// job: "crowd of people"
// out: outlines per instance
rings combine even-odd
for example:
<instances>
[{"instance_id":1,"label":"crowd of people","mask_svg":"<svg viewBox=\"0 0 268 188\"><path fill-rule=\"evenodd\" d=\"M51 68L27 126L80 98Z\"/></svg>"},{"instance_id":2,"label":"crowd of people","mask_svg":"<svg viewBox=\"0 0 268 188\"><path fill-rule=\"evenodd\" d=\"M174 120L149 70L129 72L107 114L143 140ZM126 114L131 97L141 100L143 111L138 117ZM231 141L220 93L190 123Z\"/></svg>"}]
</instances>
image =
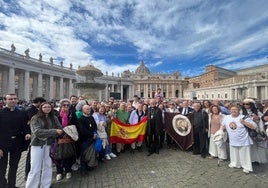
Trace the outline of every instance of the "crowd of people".
<instances>
[{"instance_id":1,"label":"crowd of people","mask_svg":"<svg viewBox=\"0 0 268 188\"><path fill-rule=\"evenodd\" d=\"M27 188L44 187L50 187L52 180L53 162L56 167L56 181L61 181L64 177L69 180L72 176L72 171L79 169L82 176L97 167L99 163L119 156L128 150L130 153L141 152L147 148L147 156L160 153L164 144L169 148L176 147L176 143L166 130L165 113L176 113L191 118L194 142L191 148L193 155L199 155L203 158L216 159L220 161L230 159L229 168L242 168L244 173L249 173L253 171L253 165L258 165L267 162L266 151L268 143L267 139L268 103L260 104L253 99L249 98L242 101L230 102L223 104L219 99L211 101L207 100L201 101L186 100L178 98L174 99L165 99L160 88L153 98L142 99L135 94L132 99L126 101L116 100L111 96L108 101L101 102L97 100L88 101L82 96L72 96L68 99L62 99L58 102L48 101L41 97L36 97L30 104L22 106L17 105L19 100L16 94L7 94L3 99L4 104L0 112L0 187L16 188L16 174L22 151L27 151L27 158L25 162L25 179ZM146 136L144 142L134 142L129 145L122 143L110 143L110 131L113 118L117 118L120 121L130 126L138 123L147 115ZM51 146L56 141L60 143L67 143L75 148L73 155L55 159L51 158ZM101 140L101 151L96 151L94 145L97 139ZM252 130L256 134L251 134ZM7 167L8 174L6 179Z\"/></svg>"}]
</instances>

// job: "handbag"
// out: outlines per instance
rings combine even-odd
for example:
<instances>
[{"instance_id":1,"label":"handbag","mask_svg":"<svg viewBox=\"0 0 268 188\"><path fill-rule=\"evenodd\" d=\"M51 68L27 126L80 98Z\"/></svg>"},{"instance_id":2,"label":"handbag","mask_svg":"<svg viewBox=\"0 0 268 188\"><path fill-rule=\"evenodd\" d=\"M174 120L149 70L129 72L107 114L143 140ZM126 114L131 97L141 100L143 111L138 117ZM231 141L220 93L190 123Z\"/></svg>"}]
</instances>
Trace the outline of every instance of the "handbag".
<instances>
[{"instance_id":1,"label":"handbag","mask_svg":"<svg viewBox=\"0 0 268 188\"><path fill-rule=\"evenodd\" d=\"M248 128L248 132L249 136L253 138L257 137L257 131L254 129L252 129Z\"/></svg>"},{"instance_id":2,"label":"handbag","mask_svg":"<svg viewBox=\"0 0 268 188\"><path fill-rule=\"evenodd\" d=\"M70 140L72 139L68 139L62 138L64 139L56 139L55 142L52 143L50 149L50 157L54 160L61 160L66 159L72 157L76 155L76 151L74 141Z\"/></svg>"},{"instance_id":3,"label":"handbag","mask_svg":"<svg viewBox=\"0 0 268 188\"><path fill-rule=\"evenodd\" d=\"M257 131L254 129L250 129L249 127L245 126L247 128L249 136L253 138L257 137ZM242 119L244 120L250 117L247 115L245 115Z\"/></svg>"},{"instance_id":4,"label":"handbag","mask_svg":"<svg viewBox=\"0 0 268 188\"><path fill-rule=\"evenodd\" d=\"M97 135L94 145L95 150L96 152L100 152L102 149L102 141L99 136L100 135Z\"/></svg>"}]
</instances>

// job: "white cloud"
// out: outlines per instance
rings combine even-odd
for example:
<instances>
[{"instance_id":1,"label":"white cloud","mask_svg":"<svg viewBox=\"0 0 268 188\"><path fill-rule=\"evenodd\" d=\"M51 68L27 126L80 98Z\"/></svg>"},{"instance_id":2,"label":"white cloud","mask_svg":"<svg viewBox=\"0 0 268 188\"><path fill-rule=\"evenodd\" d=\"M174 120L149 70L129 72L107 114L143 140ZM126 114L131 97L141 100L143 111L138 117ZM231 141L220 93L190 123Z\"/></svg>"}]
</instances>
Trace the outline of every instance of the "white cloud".
<instances>
[{"instance_id":1,"label":"white cloud","mask_svg":"<svg viewBox=\"0 0 268 188\"><path fill-rule=\"evenodd\" d=\"M103 58L95 57L100 47L115 49L119 47L124 48L124 45L130 45L131 52L126 52L126 56L132 53L137 54L137 59L152 59L149 63L161 60L151 67L161 67L162 70L167 69L162 60L166 58L180 59L187 58L203 57L210 61L216 59L213 63L220 66L231 67L233 62L247 63L240 60L244 57L254 56L256 52L267 53L268 29L267 25L268 15L268 5L265 0L251 1L240 0L236 1L226 0L228 1L176 0L143 1L135 0L104 0L80 1L58 0L39 1L31 0L6 1L0 0L0 38L1 46L10 50L10 45L14 43L19 53L24 53L25 49L30 48L30 55L37 58L39 53L43 53L43 59L47 60L51 57L58 59L64 59L64 63L68 65L72 63L74 67L86 65L92 60L104 72L112 70L119 73L126 69L135 70L139 62L120 65ZM123 51L118 52L114 50L112 55L116 57L122 56ZM186 69L184 74L194 74ZM105 57L106 51L101 51Z\"/></svg>"}]
</instances>

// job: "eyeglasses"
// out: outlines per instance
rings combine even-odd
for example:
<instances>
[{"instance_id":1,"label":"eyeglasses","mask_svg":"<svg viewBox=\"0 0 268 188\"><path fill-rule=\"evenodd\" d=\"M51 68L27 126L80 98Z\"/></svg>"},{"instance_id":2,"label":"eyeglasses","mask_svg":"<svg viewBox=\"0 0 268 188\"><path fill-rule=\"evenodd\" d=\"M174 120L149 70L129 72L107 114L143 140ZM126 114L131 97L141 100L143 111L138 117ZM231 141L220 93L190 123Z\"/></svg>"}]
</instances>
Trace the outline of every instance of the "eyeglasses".
<instances>
[{"instance_id":1,"label":"eyeglasses","mask_svg":"<svg viewBox=\"0 0 268 188\"><path fill-rule=\"evenodd\" d=\"M242 105L251 105L249 103L245 103Z\"/></svg>"},{"instance_id":2,"label":"eyeglasses","mask_svg":"<svg viewBox=\"0 0 268 188\"><path fill-rule=\"evenodd\" d=\"M67 104L64 104L61 106L65 107L69 107L71 105Z\"/></svg>"}]
</instances>

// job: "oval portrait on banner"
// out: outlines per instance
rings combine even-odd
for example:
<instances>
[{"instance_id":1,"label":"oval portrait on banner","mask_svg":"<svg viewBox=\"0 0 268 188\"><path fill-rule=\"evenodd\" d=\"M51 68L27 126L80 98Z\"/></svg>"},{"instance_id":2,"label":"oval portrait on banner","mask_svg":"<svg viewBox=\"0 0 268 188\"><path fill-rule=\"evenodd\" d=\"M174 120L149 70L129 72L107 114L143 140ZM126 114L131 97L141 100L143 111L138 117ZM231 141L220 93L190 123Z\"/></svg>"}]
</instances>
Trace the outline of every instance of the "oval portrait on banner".
<instances>
[{"instance_id":1,"label":"oval portrait on banner","mask_svg":"<svg viewBox=\"0 0 268 188\"><path fill-rule=\"evenodd\" d=\"M188 118L185 116L179 114L175 116L174 117L172 121L172 124L173 128L177 134L179 134L181 136L186 136L190 133L191 129L191 124Z\"/></svg>"}]
</instances>

